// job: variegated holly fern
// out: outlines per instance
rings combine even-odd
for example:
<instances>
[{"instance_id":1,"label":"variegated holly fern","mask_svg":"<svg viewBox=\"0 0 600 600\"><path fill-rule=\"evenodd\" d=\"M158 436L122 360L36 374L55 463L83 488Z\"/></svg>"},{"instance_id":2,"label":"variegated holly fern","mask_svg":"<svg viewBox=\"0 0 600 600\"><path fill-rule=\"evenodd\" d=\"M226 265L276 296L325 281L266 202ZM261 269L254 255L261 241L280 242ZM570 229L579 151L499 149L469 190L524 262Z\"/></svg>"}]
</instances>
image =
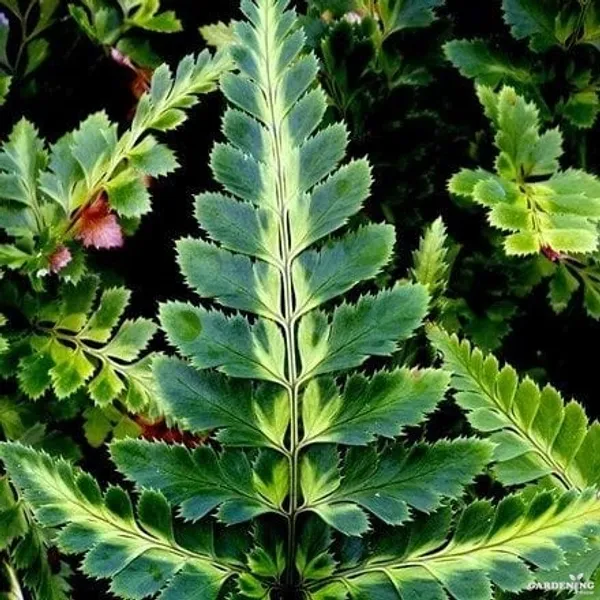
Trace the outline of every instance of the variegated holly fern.
<instances>
[{"instance_id":1,"label":"variegated holly fern","mask_svg":"<svg viewBox=\"0 0 600 600\"><path fill-rule=\"evenodd\" d=\"M235 26L240 43L232 49L240 73L223 76L222 88L232 107L225 113L224 128L228 143L216 145L211 161L215 178L229 195L207 192L196 199L196 215L209 239L184 239L178 244L180 266L189 284L203 298L216 300L227 312L174 301L161 306L162 327L184 358L162 358L155 365L165 409L180 425L194 431L216 430L214 441L197 449L133 440L112 443L111 453L120 470L141 488L136 512L124 490L112 486L103 494L93 478L68 464L18 444L4 444L0 450L11 477L44 525L62 529L57 540L63 551L87 554L81 568L92 577L110 578L112 593L123 598L202 599L309 598L315 600L407 598L491 600L493 584L514 592L532 582L531 563L544 570L562 563L564 548L585 550L587 538L600 531L600 502L594 489L569 489L560 497L549 491L528 499L511 495L495 508L488 502L475 502L451 526L451 502L491 459L493 445L473 438L408 445L401 437L404 427L420 423L443 397L449 379L443 371L398 368L370 374L347 374L373 356L387 356L418 327L427 310L427 293L423 285L402 283L378 293L353 296L352 302L334 302L360 282L374 277L387 264L395 238L391 227L371 224L353 231L344 230L349 218L358 212L369 190L370 171L364 159L338 167L346 148L346 132L341 124L319 129L327 102L315 82L318 67L313 55L302 55L304 36L285 0L243 0L242 9L248 20Z\"/></svg>"}]
</instances>

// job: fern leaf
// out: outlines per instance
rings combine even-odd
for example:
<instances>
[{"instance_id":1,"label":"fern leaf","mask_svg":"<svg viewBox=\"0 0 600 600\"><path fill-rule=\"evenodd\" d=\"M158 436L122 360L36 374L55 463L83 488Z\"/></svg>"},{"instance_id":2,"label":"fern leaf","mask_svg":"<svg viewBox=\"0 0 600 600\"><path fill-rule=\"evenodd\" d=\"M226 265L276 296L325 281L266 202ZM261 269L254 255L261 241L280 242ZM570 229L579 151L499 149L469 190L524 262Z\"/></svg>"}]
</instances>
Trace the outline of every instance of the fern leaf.
<instances>
[{"instance_id":1,"label":"fern leaf","mask_svg":"<svg viewBox=\"0 0 600 600\"><path fill-rule=\"evenodd\" d=\"M361 365L369 355L389 356L397 349L397 341L407 338L421 322L425 314L428 295L423 287L402 284L373 296L367 295L362 297L356 305L343 304L335 310L330 321L325 313L317 311L308 314L300 323L298 335L298 345L303 364L301 379L306 380L322 374L349 369Z\"/></svg>"},{"instance_id":2,"label":"fern leaf","mask_svg":"<svg viewBox=\"0 0 600 600\"><path fill-rule=\"evenodd\" d=\"M463 76L474 80L477 84L495 87L502 83L527 85L536 82L536 76L530 65L512 62L509 58L495 51L484 41L480 39L473 40L453 40L444 44L444 52L446 57Z\"/></svg>"},{"instance_id":3,"label":"fern leaf","mask_svg":"<svg viewBox=\"0 0 600 600\"><path fill-rule=\"evenodd\" d=\"M354 375L348 379L343 390L339 389L332 378L323 377L312 380L305 389L302 399L303 444L328 443L339 443L349 445L363 445L373 441L379 436L393 438L402 433L404 427L420 424L426 414L434 410L444 395L449 383L449 376L437 370L417 370L399 369L394 371L377 373L370 379L360 375Z\"/></svg>"},{"instance_id":4,"label":"fern leaf","mask_svg":"<svg viewBox=\"0 0 600 600\"><path fill-rule=\"evenodd\" d=\"M378 8L387 35L406 28L410 28L425 27L431 24L435 18L434 9L443 5L444 0L380 0L378 4Z\"/></svg>"},{"instance_id":5,"label":"fern leaf","mask_svg":"<svg viewBox=\"0 0 600 600\"><path fill-rule=\"evenodd\" d=\"M39 233L41 200L37 188L37 180L40 170L45 167L47 159L44 143L39 137L37 130L28 120L22 119L14 127L8 139L3 145L0 154L0 228L4 229L9 235L18 235L24 231L31 231ZM10 266L10 260L0 252L0 265ZM27 260L29 254L24 252L23 260Z\"/></svg>"},{"instance_id":6,"label":"fern leaf","mask_svg":"<svg viewBox=\"0 0 600 600\"><path fill-rule=\"evenodd\" d=\"M345 476L342 481L339 467L340 459L334 446L316 446L305 454L301 466L301 483L305 502L304 509L317 513L330 525L348 535L361 535L368 530L368 520L363 510L368 511L389 525L399 525L409 518L409 506L419 511L430 512L439 507L443 498L456 498L491 459L491 445L473 440L458 440L427 445L418 445L409 451L399 446L379 455L374 448L367 449L357 448L350 450L344 460L343 469Z\"/></svg>"},{"instance_id":7,"label":"fern leaf","mask_svg":"<svg viewBox=\"0 0 600 600\"><path fill-rule=\"evenodd\" d=\"M231 44L236 42L236 38L233 29L232 25L221 22L218 22L213 24L204 26L199 29L200 33L207 44L219 50L225 49Z\"/></svg>"},{"instance_id":8,"label":"fern leaf","mask_svg":"<svg viewBox=\"0 0 600 600\"><path fill-rule=\"evenodd\" d=\"M200 589L203 598L216 600L219 590L228 578L237 570L237 566L215 556L210 547L191 550L178 543L173 526L170 509L161 494L149 491L142 494L138 503L136 520L130 499L121 488L111 487L104 495L90 476L73 468L70 464L18 444L0 444L0 456L13 474L13 480L33 509L38 520L44 526L62 528L57 543L65 553L86 553L82 567L83 571L92 577L112 579L111 590L118 596L130 598L146 598L160 593L161 600L172 600L189 596L192 590L197 594Z\"/></svg>"},{"instance_id":9,"label":"fern leaf","mask_svg":"<svg viewBox=\"0 0 600 600\"><path fill-rule=\"evenodd\" d=\"M504 19L511 29L512 35L517 39L529 38L529 46L533 51L542 52L547 50L554 45L564 43L566 39L561 40L559 36L560 28L559 16L561 5L557 0L550 0L541 4L533 0L503 0Z\"/></svg>"},{"instance_id":10,"label":"fern leaf","mask_svg":"<svg viewBox=\"0 0 600 600\"><path fill-rule=\"evenodd\" d=\"M548 475L554 476L559 484L567 488L582 489L600 484L600 464L597 450L600 446L600 426L596 421L588 427L588 420L582 407L574 401L565 403L560 394L550 385L541 390L529 377L520 381L514 369L508 365L501 368L495 357L471 348L470 344L433 327L428 333L434 345L444 356L444 367L453 374L452 385L457 389L456 402L468 412L469 421L476 429L491 434L490 439L495 445L495 471L500 481L508 485L524 483Z\"/></svg>"},{"instance_id":11,"label":"fern leaf","mask_svg":"<svg viewBox=\"0 0 600 600\"><path fill-rule=\"evenodd\" d=\"M525 589L534 582L535 573L530 570L529 564L542 571L554 569L563 563L565 550L585 550L590 538L598 534L600 527L600 502L595 491L588 490L580 494L570 491L557 498L552 493L543 493L528 501L516 496L506 497L495 509L489 502L479 501L467 507L462 514L450 543L443 542L449 522L447 513L441 511L426 520L419 521L402 535L396 532L380 544L381 552L372 552L366 564L348 568L329 578L344 584L352 599L373 598L388 598L392 600L409 597L443 600L448 597L457 600L489 600L493 599L492 582L504 591L517 592ZM335 583L311 585L312 590L335 589Z\"/></svg>"},{"instance_id":12,"label":"fern leaf","mask_svg":"<svg viewBox=\"0 0 600 600\"><path fill-rule=\"evenodd\" d=\"M172 152L149 133L153 130L166 131L175 128L187 119L185 110L196 104L199 95L214 89L219 76L229 68L229 59L222 53L213 58L206 51L195 58L189 55L181 61L174 75L165 64L156 70L152 79L150 90L139 102L131 127L120 137L104 113L93 114L75 131L65 136L54 145L51 151L48 170L40 175L41 190L61 206L67 214L81 206L102 191L107 192L111 206L121 214L128 217L141 216L150 210L149 197L141 179L144 175L157 176L166 174L176 168L177 162Z\"/></svg>"},{"instance_id":13,"label":"fern leaf","mask_svg":"<svg viewBox=\"0 0 600 600\"><path fill-rule=\"evenodd\" d=\"M259 515L280 510L278 506L268 501L246 455L240 451L226 451L219 456L210 448L202 447L191 452L180 446L170 446L138 440L124 440L113 443L111 447L112 458L123 473L141 487L160 490L171 503L181 507L180 514L184 519L195 521L201 519L219 506L219 518L229 525L249 520ZM287 483L287 466L284 462L284 472ZM287 486L284 481L284 498L287 493Z\"/></svg>"},{"instance_id":14,"label":"fern leaf","mask_svg":"<svg viewBox=\"0 0 600 600\"><path fill-rule=\"evenodd\" d=\"M59 303L48 305L38 316L37 330L31 341L33 353L20 360L18 376L22 392L35 399L51 387L59 399L69 397L85 385L91 397L98 405L105 406L120 398L132 411L156 413L156 396L150 356L140 357L157 329L151 321L144 319L120 321L129 301L130 293L122 288L105 289L96 304L98 293L98 279L88 276L75 286L63 286Z\"/></svg>"},{"instance_id":15,"label":"fern leaf","mask_svg":"<svg viewBox=\"0 0 600 600\"><path fill-rule=\"evenodd\" d=\"M409 451L396 439L407 426L420 424L442 399L449 381L445 372L430 370L385 369L371 376L347 373L372 357L390 357L421 324L430 300L425 284L402 282L373 294L358 286L377 277L391 258L396 237L389 225L348 226L370 193L371 171L364 158L343 164L348 141L347 129L341 124L322 125L326 109L325 97L317 82L318 62L312 53L305 54L305 36L287 0L241 0L246 21L233 25L237 41L228 51L237 69L221 76L221 86L230 106L223 119L224 142L216 143L211 156L212 172L221 190L196 197L195 215L206 236L178 242L178 261L187 283L200 298L197 302L166 301L160 308L160 324L181 358L158 358L154 370L160 393L159 408L182 427L216 436L220 449L210 444L196 449L132 440L112 442L111 453L119 468L140 489L142 531L166 544L164 561L151 553L138 568L128 562L130 545L107 549L106 538L86 538L77 548L69 532L82 525L81 507L94 523L98 509L105 516L109 494L104 499L84 475L73 491L74 475L32 451L12 446L0 451L11 474L24 461L30 466L13 476L43 520L46 515L59 526L68 523L61 537L73 552L89 551L83 567L90 575L112 578L114 594L130 598L156 594L166 585L161 600L191 597L213 598L226 577L237 575L224 597L266 598L274 591L312 594L306 581L330 576L335 561L327 549L332 526L349 536L360 536L370 528L370 519L396 524L409 519L409 511L433 510L447 499L457 499L491 457L488 442L473 439L419 446ZM189 526L202 526L210 515L226 525L256 520L255 545L246 563L252 571L213 564L205 571L205 553L186 554L183 565L172 537L165 501L176 508ZM189 100L189 92L178 108L169 101L181 76L157 70L150 93L140 104L130 132L117 141L117 149L136 138L131 131L176 127ZM79 334L92 317L96 294L76 286L67 313L54 306L48 317L55 331ZM392 27L418 26L429 22L439 1L386 3ZM130 322L121 337L110 330L111 321L101 314L97 346L115 348L129 359L138 347L128 340L142 338L143 329ZM204 595L179 575L169 584L174 563L183 575L191 568L189 559L212 585ZM333 444L363 445L382 436L389 438L378 453L339 449ZM80 502L73 516L54 509L57 491ZM74 359L79 377L95 377L94 364L87 366L86 346ZM99 186L94 156L86 165L90 186ZM333 581L326 591L313 591L322 600L341 589ZM429 492L414 489L415 477L438 489ZM152 581L141 576L155 565L157 572ZM153 105L163 106L162 117L151 117ZM124 302L115 294L109 302L118 309ZM121 173L131 168L124 153ZM35 365L37 374L45 373L44 365ZM266 522L269 535L259 533ZM193 69L193 60L180 68ZM101 554L110 565L102 567Z\"/></svg>"},{"instance_id":16,"label":"fern leaf","mask_svg":"<svg viewBox=\"0 0 600 600\"><path fill-rule=\"evenodd\" d=\"M449 181L450 192L469 198L487 209L489 222L494 227L507 233L504 245L507 255L528 255L549 249L558 252L587 254L596 250L598 243L596 224L600 218L600 183L596 177L583 171L572 169L560 172L558 161L562 154L562 135L557 128L540 133L539 114L534 104L527 102L510 87L503 87L497 94L487 87L478 86L478 94L486 113L496 128L495 143L499 151L495 165L495 173L482 170L462 170Z\"/></svg>"},{"instance_id":17,"label":"fern leaf","mask_svg":"<svg viewBox=\"0 0 600 600\"><path fill-rule=\"evenodd\" d=\"M413 280L427 287L432 298L444 291L447 285L449 266L447 262L448 250L446 246L447 242L447 230L440 216L426 230L420 241L419 247L413 254L413 261L412 276Z\"/></svg>"},{"instance_id":18,"label":"fern leaf","mask_svg":"<svg viewBox=\"0 0 600 600\"><path fill-rule=\"evenodd\" d=\"M283 448L290 418L288 397L280 387L267 384L254 389L246 382L233 380L216 373L202 373L181 360L163 357L158 357L154 364L154 373L158 381L162 409L186 429L195 432L202 432L219 429L216 437L222 443L232 446L247 446Z\"/></svg>"},{"instance_id":19,"label":"fern leaf","mask_svg":"<svg viewBox=\"0 0 600 600\"><path fill-rule=\"evenodd\" d=\"M331 312L322 309L362 282L376 277L390 260L396 236L387 225L367 225L352 232L340 231L360 209L370 190L371 176L369 164L361 159L342 165L348 139L345 127L337 123L320 129L326 106L323 92L315 84L318 66L313 54L303 54L304 36L286 2L272 0L242 1L242 9L249 21L233 25L238 41L229 51L240 72L224 74L220 83L230 105L222 121L226 142L216 144L211 156L212 171L223 192L198 195L194 214L212 242L186 239L178 243L179 264L188 284L202 298L210 298L223 307L251 314L226 315L221 312L174 301L161 305L160 320L169 340L191 364L168 360L158 361L155 370L166 412L193 430L216 427L218 439L227 444L265 447L255 464L261 466L262 495L279 501L285 490L284 507L289 518L298 511L303 490L301 482L300 421L301 405L306 427L302 450L321 441L339 440L366 443L378 435L397 436L403 426L419 422L442 398L446 379L435 374L381 373L373 385L374 398L364 411L358 406L368 392L355 390L354 404L343 405L334 398L316 399L320 376L359 367L370 356L388 356L419 326L427 310L428 295L423 285L402 283L374 295L360 295L354 304L341 303ZM334 503L335 517L349 524L348 533L360 532L350 521L355 517L364 525L366 517L356 502ZM267 381L254 390L252 384L230 384L206 369L215 369L231 377ZM393 405L399 422L382 423L383 411ZM318 410L327 404L327 417L316 426ZM415 8L425 18L433 6ZM284 479L279 467L287 462L290 470ZM123 452L119 463L126 469L128 452ZM270 458L274 452L286 458L285 463ZM412 12L407 6L402 19Z\"/></svg>"}]
</instances>

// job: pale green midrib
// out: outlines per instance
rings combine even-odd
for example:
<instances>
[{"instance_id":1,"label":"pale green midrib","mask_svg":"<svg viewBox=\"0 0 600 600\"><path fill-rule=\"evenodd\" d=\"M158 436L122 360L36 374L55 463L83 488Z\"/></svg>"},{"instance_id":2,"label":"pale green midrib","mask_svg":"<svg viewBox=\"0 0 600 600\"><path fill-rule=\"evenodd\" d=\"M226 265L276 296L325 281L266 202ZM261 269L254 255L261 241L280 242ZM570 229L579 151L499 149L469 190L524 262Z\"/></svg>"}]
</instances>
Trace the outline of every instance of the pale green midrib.
<instances>
[{"instance_id":1,"label":"pale green midrib","mask_svg":"<svg viewBox=\"0 0 600 600\"><path fill-rule=\"evenodd\" d=\"M473 372L468 362L463 360L461 356L457 357L456 353L453 352L454 358L460 362L468 377L472 379L497 410L509 420L514 432L523 437L528 441L533 451L541 457L552 470L553 473L561 484L566 489L573 489L581 491L581 488L573 482L567 472L568 467L564 467L555 461L552 455L541 446L529 432L524 429L514 416L511 409L505 410L492 392L488 391L487 386L482 382L477 374ZM532 419L532 423L540 410L541 398L536 410L536 414ZM511 403L511 408L514 401L514 397Z\"/></svg>"},{"instance_id":2,"label":"pale green midrib","mask_svg":"<svg viewBox=\"0 0 600 600\"><path fill-rule=\"evenodd\" d=\"M233 565L217 562L209 555L202 554L189 551L178 545L173 545L162 541L157 538L151 536L137 526L134 521L135 530L128 529L111 519L105 516L92 511L88 505L82 503L74 497L63 493L54 483L53 478L43 477L39 477L44 483L44 487L53 491L58 498L62 498L67 505L72 504L91 520L102 523L116 530L127 539L134 540L144 539L147 543L168 553L175 554L187 560L198 561L208 563L215 568L224 571L227 575L231 575L239 569ZM67 515L67 522L77 522L72 520ZM102 511L104 513L105 507L103 504Z\"/></svg>"},{"instance_id":3,"label":"pale green midrib","mask_svg":"<svg viewBox=\"0 0 600 600\"><path fill-rule=\"evenodd\" d=\"M264 39L265 51L262 59L267 78L265 99L269 113L266 124L272 141L276 174L275 186L277 203L279 210L279 241L283 271L281 271L283 296L284 335L286 350L287 374L286 388L288 392L290 413L290 444L288 457L290 473L290 493L288 513L287 575L288 583L293 586L296 548L296 521L298 512L299 494L299 394L298 370L296 362L296 331L292 271L292 262L294 258L291 247L292 241L290 233L289 210L287 204L287 193L282 154L281 125L276 117L277 85L272 71L273 54L279 49L275 47L271 48L271 43L277 44L275 39L271 40L270 17L272 6L270 0L264 0Z\"/></svg>"},{"instance_id":4,"label":"pale green midrib","mask_svg":"<svg viewBox=\"0 0 600 600\"><path fill-rule=\"evenodd\" d=\"M597 502L594 509L583 515L578 513L558 522L554 522L549 519L550 523L532 531L530 530L521 535L515 535L493 544L475 546L471 546L466 550L457 547L457 551L448 552L447 547L452 544L452 539L448 544L444 541L441 548L419 558L405 561L396 559L387 560L372 566L359 567L343 570L328 578L324 579L309 586L311 590L323 586L330 582L359 577L369 573L378 572L384 572L389 568L401 569L415 567L421 567L427 569L427 565L431 563L454 561L462 557L476 556L480 552L486 552L510 554L520 558L519 549L504 548L504 544L511 544L527 537L534 537L550 529L559 529L568 525L574 521L589 521L596 512L596 519L600 521L600 504ZM586 523L580 523L576 528L583 527ZM526 527L527 522L521 527L521 531Z\"/></svg>"}]
</instances>

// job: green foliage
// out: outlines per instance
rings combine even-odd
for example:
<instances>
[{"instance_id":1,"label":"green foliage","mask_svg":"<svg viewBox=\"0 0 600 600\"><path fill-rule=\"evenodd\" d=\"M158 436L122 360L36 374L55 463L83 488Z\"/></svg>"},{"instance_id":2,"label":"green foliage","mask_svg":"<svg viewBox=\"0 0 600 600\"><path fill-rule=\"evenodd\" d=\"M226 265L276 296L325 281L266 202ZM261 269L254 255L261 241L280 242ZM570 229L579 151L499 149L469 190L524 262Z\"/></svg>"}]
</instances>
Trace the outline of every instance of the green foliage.
<instances>
[{"instance_id":1,"label":"green foliage","mask_svg":"<svg viewBox=\"0 0 600 600\"><path fill-rule=\"evenodd\" d=\"M427 228L421 238L418 249L413 252L413 260L412 277L414 281L427 287L432 298L437 299L447 289L450 267L448 259L447 230L441 216Z\"/></svg>"},{"instance_id":2,"label":"green foliage","mask_svg":"<svg viewBox=\"0 0 600 600\"><path fill-rule=\"evenodd\" d=\"M488 209L488 220L492 226L509 233L505 239L504 245L507 255L525 255L547 250L559 253L587 254L596 250L598 244L597 221L600 217L600 184L595 177L583 171L572 169L560 172L558 161L562 153L562 136L557 128L540 133L539 114L535 106L516 94L513 88L505 87L497 94L487 87L479 86L478 94L487 115L496 129L495 144L499 152L495 164L495 173L484 170L463 170L450 180L449 188L452 193L469 198Z\"/></svg>"},{"instance_id":3,"label":"green foliage","mask_svg":"<svg viewBox=\"0 0 600 600\"><path fill-rule=\"evenodd\" d=\"M67 229L50 240L75 251L82 220L99 201L111 226L148 212L148 195L139 178L169 172L176 165L172 154L148 133L177 127L197 94L214 86L217 75L228 104L221 127L226 140L215 145L209 161L218 190L197 195L193 211L203 233L176 243L178 267L197 300L162 302L158 315L176 356L140 360L155 327L147 320L120 321L129 297L123 288L100 289L85 272L63 274L59 295L24 294L21 308L34 332L14 332L12 301L8 357L18 357L21 388L34 398L50 388L65 406L85 389L97 404L85 411L85 433L91 445L153 429L121 411L119 407L161 415L184 432L158 441L122 439L110 443L110 456L120 472L135 486L136 509L122 488L111 486L103 492L93 478L66 461L25 445L18 411L9 403L4 421L21 440L0 444L0 455L21 500L12 494L8 509L22 502L42 528L52 530L61 552L85 556L80 569L90 577L109 580L113 595L124 598L263 600L268 598L485 600L520 591L549 572L570 573L593 555L600 532L598 432L577 403L566 404L554 388L544 388L435 328L430 335L445 357L445 369L423 367L416 334L431 306L439 322L459 321L460 300L450 296L450 267L455 255L441 218L428 227L414 256L409 281L389 272L397 236L390 225L369 222L360 214L371 188L371 167L365 158L346 160L348 130L326 118L327 98L317 82L319 64L287 0L241 0L246 20L234 23L235 42L227 42L227 52L201 66L186 58L174 78L164 67L156 70L150 93L141 100L131 127L120 136L103 114L94 115L48 151L33 127L24 122L8 142L1 163L14 206L32 227L3 227L18 242L2 250L14 276L41 272L20 255L34 249L51 271L50 252L38 252L49 212L71 216ZM533 238L530 281L521 284L525 295L542 270L537 261L559 270L564 252L592 254L596 246L597 180L583 171L558 170L563 138L556 129L541 134L538 111L511 88L479 87L482 102L497 131L496 172L462 171L451 187L490 208L492 224L509 231L508 251ZM387 81L394 83L397 65L386 63L386 50L399 32L430 25L439 0L336 2L337 15L323 1L314 4L340 30L365 36ZM466 437L463 422L442 439L427 420L444 399L451 380L471 426L491 438ZM515 306L501 300L487 310L487 322L472 326L479 339L500 340ZM504 486L529 484L522 493L496 502L476 500L480 475L500 495ZM462 56L470 77L490 76ZM145 396L135 389L140 368L149 387ZM336 57L322 44L326 71ZM193 83L196 69L205 70L203 84ZM565 292L555 291L555 304L564 303Z\"/></svg>"},{"instance_id":4,"label":"green foliage","mask_svg":"<svg viewBox=\"0 0 600 600\"><path fill-rule=\"evenodd\" d=\"M71 464L34 451L19 444L4 445L0 448L0 454L10 470L20 472L13 478L20 489L26 490L25 499L32 505L37 520L45 527L65 526L56 540L65 553L86 553L81 569L92 577L111 577L113 581L111 591L121 597L144 598L162 591L161 600L181 598L200 591L203 598L216 598L214 592L217 585L222 584L239 568L234 558L216 556L211 534L207 531L186 543L182 542L174 529L170 510L163 496L157 492L147 491L140 496L135 513L128 495L119 487L111 487L103 494L90 476L73 468ZM41 596L50 600L54 596Z\"/></svg>"},{"instance_id":5,"label":"green foliage","mask_svg":"<svg viewBox=\"0 0 600 600\"><path fill-rule=\"evenodd\" d=\"M600 467L597 449L600 445L600 424L596 422L588 426L588 419L582 407L574 401L566 403L556 389L548 385L541 389L529 377L520 381L514 369L509 364L501 368L493 355L486 355L478 349L472 349L470 344L446 333L440 329L430 329L429 336L435 347L443 354L445 367L452 375L452 386L457 390L456 401L468 414L469 422L474 428L490 435L490 441L495 444L495 474L504 485L513 485L529 482L551 474L556 483L568 489L582 489L600 485Z\"/></svg>"},{"instance_id":6,"label":"green foliage","mask_svg":"<svg viewBox=\"0 0 600 600\"><path fill-rule=\"evenodd\" d=\"M53 545L50 539L50 532L45 532L33 519L27 506L16 496L6 477L1 477L0 482L0 551L6 553L17 572L7 563L7 568L10 576L12 589L20 591L21 585L30 590L36 598L52 600L68 600L70 588L66 580L69 570L66 564L52 565L48 554ZM18 579L22 573L22 584Z\"/></svg>"},{"instance_id":7,"label":"green foliage","mask_svg":"<svg viewBox=\"0 0 600 600\"><path fill-rule=\"evenodd\" d=\"M236 39L232 24L226 24L222 22L219 22L214 24L204 26L199 29L200 33L207 44L219 50L223 50L227 48L236 41Z\"/></svg>"},{"instance_id":8,"label":"green foliage","mask_svg":"<svg viewBox=\"0 0 600 600\"><path fill-rule=\"evenodd\" d=\"M303 19L311 45L320 52L323 62L324 87L342 116L349 121L355 135L360 135L364 125L362 121L375 104L387 98L393 90L407 86L418 86L428 83L431 78L430 68L434 67L435 59L412 53L410 44L403 41L403 34L429 26L436 19L436 9L444 4L443 0L343 0L339 2L310 0L307 16Z\"/></svg>"},{"instance_id":9,"label":"green foliage","mask_svg":"<svg viewBox=\"0 0 600 600\"><path fill-rule=\"evenodd\" d=\"M108 288L98 295L99 281L93 277L85 277L77 285L64 284L57 303L47 303L35 312L32 333L27 339L17 339L3 359L8 364L18 361L17 377L21 391L32 399L37 399L50 389L58 399L68 398L84 387L92 400L99 406L106 406L118 400L132 411L156 413L156 396L151 369L152 355L141 356L157 328L149 319L120 320L128 304L130 293L123 288Z\"/></svg>"},{"instance_id":10,"label":"green foliage","mask_svg":"<svg viewBox=\"0 0 600 600\"><path fill-rule=\"evenodd\" d=\"M181 30L182 26L174 11L161 11L159 0L81 0L77 3L69 4L69 12L84 33L94 42L102 46L115 47L125 55L131 58L140 66L153 67L160 63L147 40L140 39L139 33L144 31L164 33L173 33Z\"/></svg>"},{"instance_id":11,"label":"green foliage","mask_svg":"<svg viewBox=\"0 0 600 600\"><path fill-rule=\"evenodd\" d=\"M386 37L398 31L409 28L425 27L431 24L435 18L434 9L438 8L444 4L444 0L379 0L375 8L381 19L383 27L383 35Z\"/></svg>"},{"instance_id":12,"label":"green foliage","mask_svg":"<svg viewBox=\"0 0 600 600\"><path fill-rule=\"evenodd\" d=\"M555 46L559 46L565 49L577 44L589 44L598 48L598 31L600 23L598 9L593 2L568 2L564 3L559 0L547 0L540 2L533 0L503 0L504 19L511 30L512 35L517 39L528 39L530 49L535 52L544 52Z\"/></svg>"},{"instance_id":13,"label":"green foliage","mask_svg":"<svg viewBox=\"0 0 600 600\"><path fill-rule=\"evenodd\" d=\"M344 599L381 598L399 599L413 596L435 600L449 597L455 600L492 600L492 583L504 591L515 592L523 590L535 580L527 565L533 564L541 570L553 570L562 563L565 549L585 549L589 538L598 534L600 502L594 489L581 494L571 491L557 497L546 491L529 500L516 496L508 496L496 507L485 501L474 502L461 513L449 543L445 539L450 525L448 512L442 511L425 520L420 520L404 532L395 531L377 542L376 548L368 553L367 565L349 566L330 578L326 585L319 583L310 586L312 598Z\"/></svg>"},{"instance_id":14,"label":"green foliage","mask_svg":"<svg viewBox=\"0 0 600 600\"><path fill-rule=\"evenodd\" d=\"M494 50L483 40L453 40L445 44L444 51L447 58L460 72L464 76L474 80L479 84L495 87L502 83L506 83L518 86L525 86L539 79L539 74L532 70L531 65L515 63L500 53Z\"/></svg>"},{"instance_id":15,"label":"green foliage","mask_svg":"<svg viewBox=\"0 0 600 600\"><path fill-rule=\"evenodd\" d=\"M59 0L32 0L24 10L21 3L17 0L1 0L0 5L8 9L8 15L0 12L0 105L2 104L14 79L29 77L46 61L50 53L50 45L44 34L57 20L57 12L60 4Z\"/></svg>"},{"instance_id":16,"label":"green foliage","mask_svg":"<svg viewBox=\"0 0 600 600\"><path fill-rule=\"evenodd\" d=\"M528 99L533 100L538 106L544 119L561 118L574 127L587 129L592 127L600 110L599 83L595 56L585 56L585 51L576 52L578 48L591 46L598 50L598 34L600 22L598 10L593 2L563 2L552 0L537 2L533 0L503 0L504 19L515 39L528 39L531 52L509 53L481 39L467 40L453 40L444 46L446 57L466 77L473 79L479 84L495 87L502 83L513 86ZM573 59L566 62L552 59L544 53L558 46ZM552 93L550 83L559 88L559 97Z\"/></svg>"},{"instance_id":17,"label":"green foliage","mask_svg":"<svg viewBox=\"0 0 600 600\"><path fill-rule=\"evenodd\" d=\"M142 429L138 423L127 414L125 414L113 405L108 406L93 406L85 410L83 416L85 420L84 425L84 431L86 439L89 445L94 448L99 448L111 437L118 439L126 437L137 437L142 433Z\"/></svg>"},{"instance_id":18,"label":"green foliage","mask_svg":"<svg viewBox=\"0 0 600 600\"><path fill-rule=\"evenodd\" d=\"M86 246L109 247L105 239L86 232L90 211L105 197L116 216L104 215L105 227L120 230L116 215L126 219L138 219L150 210L150 196L144 184L144 176L159 177L171 172L179 165L172 151L156 139L152 131L165 132L176 128L186 120L186 111L196 103L199 95L212 91L219 76L229 68L229 61L223 53L213 58L206 51L195 58L189 56L183 59L174 76L166 65L156 69L149 92L141 98L130 127L120 136L104 112L87 117L78 129L64 136L49 149L32 124L22 119L14 128L0 155L0 226L12 239L10 243L0 245L0 267L19 271L28 275L36 288L42 287L44 278L52 269L64 278L77 281L83 273L83 253L78 242L83 241ZM65 268L56 268L52 259L66 247L73 258Z\"/></svg>"}]
</instances>

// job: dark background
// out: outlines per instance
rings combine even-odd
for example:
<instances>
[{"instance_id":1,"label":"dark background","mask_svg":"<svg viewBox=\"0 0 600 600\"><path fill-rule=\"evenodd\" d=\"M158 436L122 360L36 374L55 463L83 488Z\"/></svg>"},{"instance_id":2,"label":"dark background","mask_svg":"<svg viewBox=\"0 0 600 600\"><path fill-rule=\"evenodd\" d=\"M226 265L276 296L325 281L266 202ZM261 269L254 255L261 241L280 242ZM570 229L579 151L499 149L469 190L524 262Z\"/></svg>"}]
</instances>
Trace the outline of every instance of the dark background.
<instances>
[{"instance_id":1,"label":"dark background","mask_svg":"<svg viewBox=\"0 0 600 600\"><path fill-rule=\"evenodd\" d=\"M378 106L366 121L363 134L352 142L351 153L355 156L369 155L374 164L375 187L367 206L368 215L375 220L392 220L399 230L398 256L392 271L394 277L404 276L421 231L417 223L432 221L441 213L453 236L463 243L479 238L486 225L481 212L461 210L452 203L446 191L446 180L460 168L472 166L468 147L477 131L487 128L470 81L465 80L450 65L440 64L430 85L423 89L400 88ZM198 230L192 215L192 195L214 186L207 164L212 144L218 138L223 104L220 94L212 94L203 98L182 128L165 139L176 151L182 167L173 175L152 185L154 211L145 217L136 235L128 240L123 250L98 252L94 258L100 267L113 269L134 292L133 313L154 317L158 301L189 296L175 264L174 241ZM37 92L29 97L12 94L0 113L0 134L4 138L21 115L36 123L44 137L53 142L92 112L105 109L111 118L125 126L133 101L129 87L130 74L79 33L69 21L56 25L50 34L53 55L36 75ZM547 287L542 286L523 301L522 316L517 318L499 356L523 371L537 370L568 397L572 395L586 405L589 415L600 414L596 398L596 359L593 342L600 329L599 324L585 316L578 303L557 317L546 300ZM154 47L173 65L184 55L199 50L204 46L197 27L220 20L227 21L237 14L237 1L164 0L163 7L175 9L186 30L180 34L151 36ZM501 18L500 1L449 0L431 34L471 38L498 39L505 48L515 44ZM105 583L76 580L74 599L107 599ZM480 279L465 284L475 307L481 291L496 284L492 271ZM416 119L403 118L417 104L425 115Z\"/></svg>"}]
</instances>

